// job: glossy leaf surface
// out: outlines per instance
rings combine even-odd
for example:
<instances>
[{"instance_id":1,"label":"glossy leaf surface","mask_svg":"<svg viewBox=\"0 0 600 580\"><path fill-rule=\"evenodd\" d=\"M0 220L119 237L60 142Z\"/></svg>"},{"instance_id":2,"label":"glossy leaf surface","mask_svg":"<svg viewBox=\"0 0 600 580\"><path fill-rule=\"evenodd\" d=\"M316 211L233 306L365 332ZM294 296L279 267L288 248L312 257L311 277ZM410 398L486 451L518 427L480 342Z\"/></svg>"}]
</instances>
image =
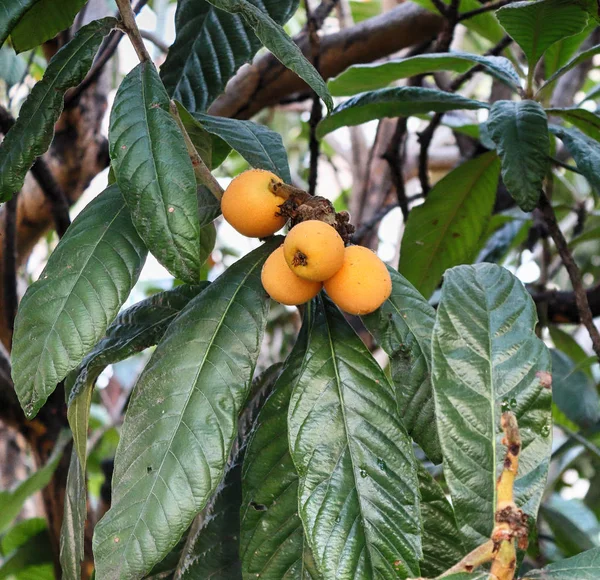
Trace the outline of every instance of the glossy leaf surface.
<instances>
[{"instance_id":1,"label":"glossy leaf surface","mask_svg":"<svg viewBox=\"0 0 600 580\"><path fill-rule=\"evenodd\" d=\"M26 12L36 3L41 0L0 0L0 46L2 46L15 26Z\"/></svg>"},{"instance_id":2,"label":"glossy leaf surface","mask_svg":"<svg viewBox=\"0 0 600 580\"><path fill-rule=\"evenodd\" d=\"M123 304L137 280L146 256L146 249L132 224L130 215L117 186L111 186L99 195L78 215L50 257L39 279L29 287L20 304L16 319L12 354L13 374L16 392L27 416L33 417L59 382L72 370L77 367L87 353L103 335Z\"/></svg>"},{"instance_id":3,"label":"glossy leaf surface","mask_svg":"<svg viewBox=\"0 0 600 580\"><path fill-rule=\"evenodd\" d=\"M184 0L178 2L175 20L176 38L161 69L161 76L170 95L181 102L188 110L198 112L206 110L210 104L224 89L227 82L244 63L250 61L261 45L252 28L239 14L230 14L215 7L206 0ZM299 4L299 0L264 0L256 5L263 7L276 23L283 24L293 15Z\"/></svg>"},{"instance_id":4,"label":"glossy leaf surface","mask_svg":"<svg viewBox=\"0 0 600 580\"><path fill-rule=\"evenodd\" d=\"M27 172L36 158L46 152L54 136L54 126L63 109L63 100L65 92L82 81L89 70L98 49L105 35L109 33L117 22L113 17L92 22L81 28L71 41L59 50L49 63L42 80L36 83L21 108L17 120L0 145L0 201L6 201L21 189Z\"/></svg>"},{"instance_id":5,"label":"glossy leaf surface","mask_svg":"<svg viewBox=\"0 0 600 580\"><path fill-rule=\"evenodd\" d=\"M389 357L398 411L409 434L423 449L431 461L441 464L442 456L436 429L430 428L435 421L433 394L431 386L431 338L435 317L435 310L405 277L392 268L388 268L392 281L392 294L375 313L361 317L366 327Z\"/></svg>"},{"instance_id":6,"label":"glossy leaf surface","mask_svg":"<svg viewBox=\"0 0 600 580\"><path fill-rule=\"evenodd\" d=\"M290 446L293 460L300 475L299 500L301 517L308 542L320 571L325 578L376 578L389 579L418 575L418 562L421 552L418 488L412 445L397 415L393 390L382 370L341 314L330 302L321 301L317 308L307 347L307 362L292 393L288 419Z\"/></svg>"},{"instance_id":7,"label":"glossy leaf surface","mask_svg":"<svg viewBox=\"0 0 600 580\"><path fill-rule=\"evenodd\" d=\"M522 101L497 101L492 105L487 123L489 137L495 144L502 163L502 178L508 190L523 211L532 211L537 205L544 178L548 169L550 145L546 112L539 103L529 100Z\"/></svg>"},{"instance_id":8,"label":"glossy leaf surface","mask_svg":"<svg viewBox=\"0 0 600 580\"><path fill-rule=\"evenodd\" d=\"M321 138L325 135L341 127L358 125L373 120L388 117L406 116L432 112L442 112L459 109L476 109L489 107L485 103L463 97L459 95L435 89L416 87L394 87L363 93L349 99L335 108L330 115L321 121L317 128L317 135Z\"/></svg>"},{"instance_id":9,"label":"glossy leaf surface","mask_svg":"<svg viewBox=\"0 0 600 580\"><path fill-rule=\"evenodd\" d=\"M260 270L265 259L281 242L281 238L274 238L231 266L223 275L189 303L169 327L138 381L128 408L116 455L111 508L95 528L94 551L98 576L104 579L140 578L165 557L187 529L194 517L206 504L222 479L229 452L236 435L238 414L247 396L265 325L269 302L260 280Z\"/></svg>"},{"instance_id":10,"label":"glossy leaf surface","mask_svg":"<svg viewBox=\"0 0 600 580\"><path fill-rule=\"evenodd\" d=\"M516 503L527 514L535 518L546 481L551 445L551 391L546 387L551 366L549 351L535 334L536 312L532 299L519 280L506 270L492 264L478 264L474 266L460 266L446 272L433 333L432 360L432 380L435 398L437 427L444 457L444 471L462 538L467 550L471 550L489 539L493 527L496 504L496 478L503 463L505 449L501 444L500 415L503 408L511 410L517 417L523 443L518 474L515 485Z\"/></svg>"},{"instance_id":11,"label":"glossy leaf surface","mask_svg":"<svg viewBox=\"0 0 600 580\"><path fill-rule=\"evenodd\" d=\"M131 213L135 227L153 255L176 277L193 284L200 280L200 267L206 256L202 249L195 175L182 134L169 112L169 99L153 63L140 63L125 78L118 89L110 117L109 138L110 156L116 179Z\"/></svg>"},{"instance_id":12,"label":"glossy leaf surface","mask_svg":"<svg viewBox=\"0 0 600 580\"><path fill-rule=\"evenodd\" d=\"M510 86L515 88L520 86L520 79L511 62L505 57L489 57L463 52L451 52L449 53L433 53L414 56L401 59L393 59L381 63L353 65L336 77L328 82L328 86L333 96L341 96L352 95L362 92L382 88L399 79L444 70L463 73L480 63L486 72Z\"/></svg>"},{"instance_id":13,"label":"glossy leaf surface","mask_svg":"<svg viewBox=\"0 0 600 580\"><path fill-rule=\"evenodd\" d=\"M500 171L500 163L495 152L488 152L460 165L445 176L431 189L424 203L411 211L402 240L399 271L428 299L439 283L446 269L458 265L471 262L475 258L480 246L480 240L485 230L493 209Z\"/></svg>"}]
</instances>

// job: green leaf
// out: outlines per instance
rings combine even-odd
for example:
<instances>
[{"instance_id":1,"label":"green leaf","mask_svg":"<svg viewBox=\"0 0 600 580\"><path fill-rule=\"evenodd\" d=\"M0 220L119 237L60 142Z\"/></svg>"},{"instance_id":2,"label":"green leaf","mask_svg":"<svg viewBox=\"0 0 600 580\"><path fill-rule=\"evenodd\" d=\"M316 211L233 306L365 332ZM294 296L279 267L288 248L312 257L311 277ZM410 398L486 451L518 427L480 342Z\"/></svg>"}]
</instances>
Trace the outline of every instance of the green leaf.
<instances>
[{"instance_id":1,"label":"green leaf","mask_svg":"<svg viewBox=\"0 0 600 580\"><path fill-rule=\"evenodd\" d=\"M514 89L520 87L520 78L510 61L504 57L488 57L459 51L448 53L435 53L419 55L400 59L394 59L381 63L353 65L327 83L333 96L342 96L351 95L384 87L396 80L422 74L445 70L462 73L467 71L476 65L482 65L485 71L489 73Z\"/></svg>"},{"instance_id":2,"label":"green leaf","mask_svg":"<svg viewBox=\"0 0 600 580\"><path fill-rule=\"evenodd\" d=\"M561 76L581 63L590 59L595 55L600 53L600 44L592 47L578 54L567 63L559 69L542 85L538 91L538 94L542 92L545 88Z\"/></svg>"},{"instance_id":3,"label":"green leaf","mask_svg":"<svg viewBox=\"0 0 600 580\"><path fill-rule=\"evenodd\" d=\"M593 30L595 26L588 23L588 26L583 29L580 33L560 40L549 47L544 54L544 71L546 78L552 77L562 67L566 65L575 54L583 41L585 41ZM549 80L543 84L553 83L555 79Z\"/></svg>"},{"instance_id":4,"label":"green leaf","mask_svg":"<svg viewBox=\"0 0 600 580\"><path fill-rule=\"evenodd\" d=\"M519 206L525 211L532 211L537 205L543 182L548 169L550 146L546 113L539 103L529 100L522 101L497 101L492 105L487 125L489 136L496 145L502 166L502 178L507 188Z\"/></svg>"},{"instance_id":5,"label":"green leaf","mask_svg":"<svg viewBox=\"0 0 600 580\"><path fill-rule=\"evenodd\" d=\"M600 142L600 116L588 110L579 108L552 108L546 110L547 114L561 117L579 129L590 137Z\"/></svg>"},{"instance_id":6,"label":"green leaf","mask_svg":"<svg viewBox=\"0 0 600 580\"><path fill-rule=\"evenodd\" d=\"M21 107L19 117L0 145L0 201L6 201L21 189L27 172L36 158L46 152L54 136L54 126L62 111L64 94L69 88L77 85L82 81L89 70L103 38L116 24L115 18L105 18L93 22L81 28L72 40L58 51L49 63L42 80L37 83Z\"/></svg>"},{"instance_id":7,"label":"green leaf","mask_svg":"<svg viewBox=\"0 0 600 580\"><path fill-rule=\"evenodd\" d=\"M85 473L75 447L73 447L67 478L64 502L64 512L60 538L60 560L63 580L79 580L81 576L81 564L84 558L84 541L85 523L87 515L87 499Z\"/></svg>"},{"instance_id":8,"label":"green leaf","mask_svg":"<svg viewBox=\"0 0 600 580\"><path fill-rule=\"evenodd\" d=\"M201 248L198 204L196 196L196 179L184 140L175 121L169 113L169 99L156 70L151 62L138 64L125 78L118 89L110 118L109 139L110 155L116 179L131 212L134 225L151 252L177 278L193 284L200 280L200 268L207 255Z\"/></svg>"},{"instance_id":9,"label":"green leaf","mask_svg":"<svg viewBox=\"0 0 600 580\"><path fill-rule=\"evenodd\" d=\"M551 448L551 391L542 385L550 367L550 355L544 343L535 336L536 310L531 297L517 278L504 269L492 264L478 264L473 266L460 266L446 272L433 333L432 360L432 381L435 399L437 426L444 457L444 471L462 538L467 550L473 549L489 538L493 527L496 504L496 479L504 459L504 448L500 443L500 417L502 405L508 405L517 418L523 442L518 475L515 484L516 503L528 515L535 518L545 485Z\"/></svg>"},{"instance_id":10,"label":"green leaf","mask_svg":"<svg viewBox=\"0 0 600 580\"><path fill-rule=\"evenodd\" d=\"M0 0L0 47L2 46L15 26L26 12L35 4L41 0Z\"/></svg>"},{"instance_id":11,"label":"green leaf","mask_svg":"<svg viewBox=\"0 0 600 580\"><path fill-rule=\"evenodd\" d=\"M594 548L571 558L559 561L539 570L535 570L527 573L523 580L596 580L600 575L600 548Z\"/></svg>"},{"instance_id":12,"label":"green leaf","mask_svg":"<svg viewBox=\"0 0 600 580\"><path fill-rule=\"evenodd\" d=\"M16 319L12 353L13 376L18 397L27 416L34 417L58 383L81 362L83 358L102 336L126 299L138 278L146 256L146 249L136 232L120 192L116 186L111 186L94 199L76 218L50 257L39 279L28 288L20 304Z\"/></svg>"},{"instance_id":13,"label":"green leaf","mask_svg":"<svg viewBox=\"0 0 600 580\"><path fill-rule=\"evenodd\" d=\"M258 417L255 429L248 444L244 461L242 480L243 495L241 514L241 534L240 549L243 577L248 580L260 577L304 580L303 554L307 550L301 521L298 515L298 476L290 454L287 433L287 418L291 393L300 378L303 368L307 362L307 341L312 322L311 312L314 307L311 302L306 308L305 318L300 335L274 387L274 391L263 407Z\"/></svg>"},{"instance_id":14,"label":"green leaf","mask_svg":"<svg viewBox=\"0 0 600 580\"><path fill-rule=\"evenodd\" d=\"M115 460L114 482L111 508L95 528L94 551L98 577L108 580L119 578L139 578L165 557L186 530L194 517L206 504L220 482L237 429L237 417L248 392L265 325L269 302L260 280L260 270L265 259L281 242L281 238L273 238L229 268L221 277L190 302L170 325L138 381L129 404Z\"/></svg>"},{"instance_id":15,"label":"green leaf","mask_svg":"<svg viewBox=\"0 0 600 580\"><path fill-rule=\"evenodd\" d=\"M325 135L341 127L358 125L373 120L388 117L407 116L432 112L442 112L459 109L470 109L489 108L486 103L466 98L459 95L435 89L416 87L392 87L363 93L349 99L335 108L331 114L320 122L317 128L317 135L320 139Z\"/></svg>"},{"instance_id":16,"label":"green leaf","mask_svg":"<svg viewBox=\"0 0 600 580\"><path fill-rule=\"evenodd\" d=\"M10 526L13 521L20 513L24 503L30 496L44 488L50 481L59 463L65 447L71 441L71 437L68 431L63 431L59 437L46 464L33 473L30 477L18 484L13 490L7 491L0 491L0 533L5 532Z\"/></svg>"},{"instance_id":17,"label":"green leaf","mask_svg":"<svg viewBox=\"0 0 600 580\"><path fill-rule=\"evenodd\" d=\"M590 138L575 128L567 128L551 125L550 131L560 139L575 161L578 168L588 181L596 193L600 194L600 147L598 142Z\"/></svg>"},{"instance_id":18,"label":"green leaf","mask_svg":"<svg viewBox=\"0 0 600 580\"><path fill-rule=\"evenodd\" d=\"M12 526L10 530L3 535L0 542L0 554L4 557L24 544L28 540L48 528L46 519L42 517L34 517L19 522Z\"/></svg>"},{"instance_id":19,"label":"green leaf","mask_svg":"<svg viewBox=\"0 0 600 580\"><path fill-rule=\"evenodd\" d=\"M88 386L93 385L101 373L108 365L116 363L157 344L164 334L169 325L189 302L209 285L206 281L194 286L182 285L170 290L155 294L135 304L119 314L108 328L105 335L85 357L75 373L76 377L70 390L70 402Z\"/></svg>"},{"instance_id":20,"label":"green leaf","mask_svg":"<svg viewBox=\"0 0 600 580\"><path fill-rule=\"evenodd\" d=\"M27 70L27 65L23 58L15 53L15 52L10 46L5 46L0 49L0 77L6 84L6 88L8 89L20 82Z\"/></svg>"},{"instance_id":21,"label":"green leaf","mask_svg":"<svg viewBox=\"0 0 600 580\"><path fill-rule=\"evenodd\" d=\"M54 0L37 0L20 19L11 33L11 40L18 53L38 46L44 42L53 38L59 33L70 27L81 8L86 4L87 0L62 0L58 2Z\"/></svg>"},{"instance_id":22,"label":"green leaf","mask_svg":"<svg viewBox=\"0 0 600 580\"><path fill-rule=\"evenodd\" d=\"M564 353L556 350L552 350L552 368L553 374L552 389L554 402L567 418L582 428L587 428L591 427L600 420L600 399L594 383L582 370L577 369L575 362Z\"/></svg>"},{"instance_id":23,"label":"green leaf","mask_svg":"<svg viewBox=\"0 0 600 580\"><path fill-rule=\"evenodd\" d=\"M299 510L308 542L318 567L325 578L373 578L392 579L418 575L418 560L421 555L418 486L415 461L411 443L397 415L393 389L378 364L335 306L324 298L319 302L309 337L305 365L291 396L288 420L291 453L300 477Z\"/></svg>"},{"instance_id":24,"label":"green leaf","mask_svg":"<svg viewBox=\"0 0 600 580\"><path fill-rule=\"evenodd\" d=\"M313 65L308 61L298 46L287 34L281 25L273 19L264 11L247 0L207 0L214 6L232 14L239 14L252 29L259 40L283 65L297 74L326 104L328 111L333 110L333 102L325 82Z\"/></svg>"},{"instance_id":25,"label":"green leaf","mask_svg":"<svg viewBox=\"0 0 600 580\"><path fill-rule=\"evenodd\" d=\"M433 394L431 387L431 335L435 318L435 312L433 308L408 280L392 268L388 268L392 281L392 294L385 303L373 313L362 317L367 330L373 335L380 346L389 356L398 412L409 434L421 447L432 462L441 463L441 451L436 430L430 427L435 422Z\"/></svg>"},{"instance_id":26,"label":"green leaf","mask_svg":"<svg viewBox=\"0 0 600 580\"><path fill-rule=\"evenodd\" d=\"M225 88L228 81L244 63L249 62L261 46L261 42L257 38L250 25L239 14L230 14L214 7L206 0L180 0L177 4L177 9L175 18L176 40L169 50L165 62L161 68L161 76L170 95L181 102L189 111L204 111ZM297 9L300 0L263 0L259 3L255 0L278 24L285 24Z\"/></svg>"},{"instance_id":27,"label":"green leaf","mask_svg":"<svg viewBox=\"0 0 600 580\"><path fill-rule=\"evenodd\" d=\"M581 32L587 23L588 17L586 12L579 6L569 0L538 0L533 2L526 1L516 2L501 8L496 12L497 18L506 31L519 45L523 50L527 58L531 77L538 61L550 46L563 38L571 36Z\"/></svg>"},{"instance_id":28,"label":"green leaf","mask_svg":"<svg viewBox=\"0 0 600 580\"><path fill-rule=\"evenodd\" d=\"M54 577L52 565L52 551L48 533L47 528L30 538L0 562L0 580L24 580L27 573L31 573L31 578L38 580L53 580Z\"/></svg>"},{"instance_id":29,"label":"green leaf","mask_svg":"<svg viewBox=\"0 0 600 580\"><path fill-rule=\"evenodd\" d=\"M591 379L593 376L587 364L589 357L588 355L578 343L572 335L562 330L559 326L549 325L548 328L554 346L565 354L580 368L586 372Z\"/></svg>"},{"instance_id":30,"label":"green leaf","mask_svg":"<svg viewBox=\"0 0 600 580\"><path fill-rule=\"evenodd\" d=\"M399 271L428 299L438 285L445 270L456 265L473 261L479 248L480 240L493 210L501 165L495 152L489 152L464 163L453 170L435 185L429 193L424 203L411 211L402 240Z\"/></svg>"},{"instance_id":31,"label":"green leaf","mask_svg":"<svg viewBox=\"0 0 600 580\"><path fill-rule=\"evenodd\" d=\"M427 577L436 577L450 568L464 557L465 553L460 542L460 537L453 510L440 486L420 463L418 472L421 503L421 516L423 527L423 559L420 564L421 574Z\"/></svg>"},{"instance_id":32,"label":"green leaf","mask_svg":"<svg viewBox=\"0 0 600 580\"><path fill-rule=\"evenodd\" d=\"M461 573L453 574L446 576L444 576L444 580L492 580L492 579L489 573L481 571L482 572L466 573L467 572Z\"/></svg>"},{"instance_id":33,"label":"green leaf","mask_svg":"<svg viewBox=\"0 0 600 580\"><path fill-rule=\"evenodd\" d=\"M504 35L504 33L494 13L490 11L467 19L461 22L469 29L473 31L495 44L501 40ZM482 7L478 0L460 0L459 5L459 13L468 12ZM439 13L431 0L415 0L416 3L435 13ZM441 0L444 4L449 5L451 0Z\"/></svg>"},{"instance_id":34,"label":"green leaf","mask_svg":"<svg viewBox=\"0 0 600 580\"><path fill-rule=\"evenodd\" d=\"M208 132L219 137L242 156L252 167L270 171L281 177L287 184L292 181L286 152L281 135L260 124L249 121L212 116L196 112L193 116L201 125Z\"/></svg>"}]
</instances>

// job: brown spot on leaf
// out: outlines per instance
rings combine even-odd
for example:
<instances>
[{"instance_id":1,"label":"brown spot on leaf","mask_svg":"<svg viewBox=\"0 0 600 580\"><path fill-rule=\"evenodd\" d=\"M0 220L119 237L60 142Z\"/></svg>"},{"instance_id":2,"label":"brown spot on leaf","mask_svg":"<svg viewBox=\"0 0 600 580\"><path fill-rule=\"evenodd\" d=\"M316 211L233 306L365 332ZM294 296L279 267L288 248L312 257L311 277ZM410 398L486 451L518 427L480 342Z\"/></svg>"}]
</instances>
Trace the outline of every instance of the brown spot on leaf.
<instances>
[{"instance_id":1,"label":"brown spot on leaf","mask_svg":"<svg viewBox=\"0 0 600 580\"><path fill-rule=\"evenodd\" d=\"M545 371L537 371L536 375L540 381L542 387L547 389L551 389L552 385L552 376L549 372Z\"/></svg>"}]
</instances>

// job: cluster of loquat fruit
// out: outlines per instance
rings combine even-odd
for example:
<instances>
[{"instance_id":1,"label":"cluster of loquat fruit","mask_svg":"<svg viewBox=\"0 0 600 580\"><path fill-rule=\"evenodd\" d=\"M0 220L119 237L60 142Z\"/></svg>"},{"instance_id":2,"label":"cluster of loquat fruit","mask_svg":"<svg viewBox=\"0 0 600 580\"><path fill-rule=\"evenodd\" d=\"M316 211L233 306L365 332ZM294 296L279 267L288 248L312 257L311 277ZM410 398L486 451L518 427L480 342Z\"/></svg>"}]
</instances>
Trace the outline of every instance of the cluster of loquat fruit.
<instances>
[{"instance_id":1,"label":"cluster of loquat fruit","mask_svg":"<svg viewBox=\"0 0 600 580\"><path fill-rule=\"evenodd\" d=\"M335 304L347 313L355 315L368 314L379 308L391 293L391 279L385 264L368 248L352 245L346 247L344 240L338 231L348 227L348 218L340 219L333 209L329 211L317 210L315 200L324 202L326 210L331 204L322 198L315 198L302 191L285 184L278 176L265 170L251 169L233 179L222 197L222 213L227 222L239 232L249 237L263 238L272 235L283 227L289 219L293 225L283 244L270 255L264 264L261 277L263 286L272 299L286 305L300 305L312 299L324 288Z\"/></svg>"}]
</instances>

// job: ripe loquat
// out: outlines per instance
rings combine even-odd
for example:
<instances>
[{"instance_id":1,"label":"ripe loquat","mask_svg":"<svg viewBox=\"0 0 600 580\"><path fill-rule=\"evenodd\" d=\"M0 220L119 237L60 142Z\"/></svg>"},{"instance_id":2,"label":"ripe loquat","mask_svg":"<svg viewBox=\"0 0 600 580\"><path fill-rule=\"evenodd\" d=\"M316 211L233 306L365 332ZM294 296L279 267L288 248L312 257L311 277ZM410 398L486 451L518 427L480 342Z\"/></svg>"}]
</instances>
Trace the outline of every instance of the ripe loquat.
<instances>
[{"instance_id":1,"label":"ripe loquat","mask_svg":"<svg viewBox=\"0 0 600 580\"><path fill-rule=\"evenodd\" d=\"M334 227L319 220L308 220L301 223L292 228L285 240L283 247L286 261L290 269L298 276L307 280L318 281L323 281L334 275L342 265L344 258L344 242Z\"/></svg>"},{"instance_id":2,"label":"ripe loquat","mask_svg":"<svg viewBox=\"0 0 600 580\"><path fill-rule=\"evenodd\" d=\"M367 248L359 246L350 246L345 249L343 265L338 272L324 283L325 290L336 305L349 314L360 315L371 313L381 306L386 299L390 296L392 287L390 275L385 265L375 253Z\"/></svg>"},{"instance_id":3,"label":"ripe loquat","mask_svg":"<svg viewBox=\"0 0 600 580\"><path fill-rule=\"evenodd\" d=\"M221 208L225 220L244 236L262 238L273 234L285 225L286 218L279 215L280 206L285 200L270 191L269 187L271 180L282 181L279 177L268 171L257 169L252 169L246 171L234 178L224 193L221 202Z\"/></svg>"},{"instance_id":4,"label":"ripe loquat","mask_svg":"<svg viewBox=\"0 0 600 580\"><path fill-rule=\"evenodd\" d=\"M279 246L267 259L263 267L261 275L261 280L264 288L273 300L286 305L297 305L302 304L308 301L318 294L323 285L321 282L309 281L296 276L290 269L285 261L283 246Z\"/></svg>"}]
</instances>

